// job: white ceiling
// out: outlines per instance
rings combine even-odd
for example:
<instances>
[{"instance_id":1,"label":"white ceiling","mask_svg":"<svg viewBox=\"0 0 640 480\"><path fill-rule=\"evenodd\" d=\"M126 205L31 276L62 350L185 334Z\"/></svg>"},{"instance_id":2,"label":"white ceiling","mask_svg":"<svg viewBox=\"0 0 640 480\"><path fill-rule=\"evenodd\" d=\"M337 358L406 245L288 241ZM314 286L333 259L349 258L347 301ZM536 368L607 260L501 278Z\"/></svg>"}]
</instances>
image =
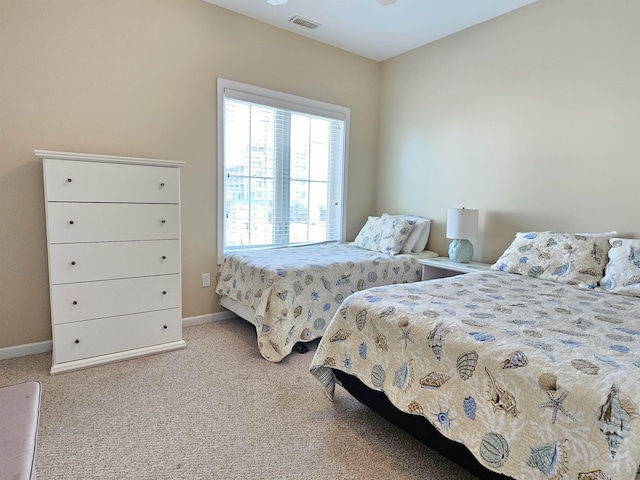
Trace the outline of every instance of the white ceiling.
<instances>
[{"instance_id":1,"label":"white ceiling","mask_svg":"<svg viewBox=\"0 0 640 480\"><path fill-rule=\"evenodd\" d=\"M266 0L205 0L205 1L307 37L377 61L382 61L534 2L538 0L397 0L394 4L382 6L375 0L290 0L284 5L275 6L268 4ZM311 30L288 21L296 15L320 24L316 29Z\"/></svg>"}]
</instances>

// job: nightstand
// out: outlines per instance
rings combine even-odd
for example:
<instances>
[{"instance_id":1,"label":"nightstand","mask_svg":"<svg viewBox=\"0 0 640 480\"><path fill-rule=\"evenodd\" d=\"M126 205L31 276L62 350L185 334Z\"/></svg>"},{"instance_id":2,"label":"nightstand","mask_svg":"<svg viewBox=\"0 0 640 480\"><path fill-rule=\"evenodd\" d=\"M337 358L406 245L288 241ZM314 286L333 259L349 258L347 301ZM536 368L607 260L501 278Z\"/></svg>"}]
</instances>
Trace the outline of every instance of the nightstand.
<instances>
[{"instance_id":1,"label":"nightstand","mask_svg":"<svg viewBox=\"0 0 640 480\"><path fill-rule=\"evenodd\" d=\"M465 273L469 273L483 271L489 271L491 264L477 262L461 263L452 262L448 257L437 257L433 258L422 259L418 261L422 266L422 281L453 276Z\"/></svg>"}]
</instances>

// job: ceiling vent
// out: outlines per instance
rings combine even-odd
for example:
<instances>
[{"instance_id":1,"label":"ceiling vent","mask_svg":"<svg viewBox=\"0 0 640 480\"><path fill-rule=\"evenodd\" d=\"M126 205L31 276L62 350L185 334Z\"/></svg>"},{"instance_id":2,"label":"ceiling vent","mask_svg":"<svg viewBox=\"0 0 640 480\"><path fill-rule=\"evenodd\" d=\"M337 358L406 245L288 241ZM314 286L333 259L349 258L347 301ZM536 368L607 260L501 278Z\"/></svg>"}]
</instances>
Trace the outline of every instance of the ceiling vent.
<instances>
[{"instance_id":1,"label":"ceiling vent","mask_svg":"<svg viewBox=\"0 0 640 480\"><path fill-rule=\"evenodd\" d=\"M301 26L306 28L313 29L317 28L320 24L307 19L305 19L299 16L294 16L289 20L290 22Z\"/></svg>"}]
</instances>

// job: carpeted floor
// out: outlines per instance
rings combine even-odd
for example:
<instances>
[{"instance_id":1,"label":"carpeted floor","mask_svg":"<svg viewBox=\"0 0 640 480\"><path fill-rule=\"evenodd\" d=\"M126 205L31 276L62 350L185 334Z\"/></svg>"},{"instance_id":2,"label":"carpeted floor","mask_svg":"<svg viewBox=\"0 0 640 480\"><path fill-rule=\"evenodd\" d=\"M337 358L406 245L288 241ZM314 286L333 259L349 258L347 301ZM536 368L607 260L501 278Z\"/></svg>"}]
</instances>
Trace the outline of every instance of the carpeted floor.
<instances>
[{"instance_id":1,"label":"carpeted floor","mask_svg":"<svg viewBox=\"0 0 640 480\"><path fill-rule=\"evenodd\" d=\"M330 479L408 479L469 480L473 476L397 429L360 404L339 387L333 404L325 398L321 386L308 371L314 351L303 354L294 353L278 364L267 362L258 353L254 327L239 318L184 329L186 349L55 376L49 376L51 354L41 354L0 361L0 386L34 379L42 383L42 400L36 464L38 480L77 479L285 479L307 478Z\"/></svg>"}]
</instances>

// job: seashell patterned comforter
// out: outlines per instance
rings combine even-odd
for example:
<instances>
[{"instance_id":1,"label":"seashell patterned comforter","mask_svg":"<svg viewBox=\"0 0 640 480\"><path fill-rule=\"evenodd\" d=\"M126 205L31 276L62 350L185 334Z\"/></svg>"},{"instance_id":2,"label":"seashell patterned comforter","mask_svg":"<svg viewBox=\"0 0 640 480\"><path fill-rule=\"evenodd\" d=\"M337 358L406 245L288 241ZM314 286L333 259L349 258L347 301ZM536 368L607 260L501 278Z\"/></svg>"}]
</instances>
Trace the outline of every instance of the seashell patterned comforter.
<instances>
[{"instance_id":1,"label":"seashell patterned comforter","mask_svg":"<svg viewBox=\"0 0 640 480\"><path fill-rule=\"evenodd\" d=\"M399 410L426 417L444 436L464 444L486 468L519 479L568 479L631 480L636 478L640 457L640 298L598 292L503 272L481 272L432 281L375 288L352 295L343 304L328 327L312 361L311 371L323 384L330 399L335 389L334 368L355 376L372 389L384 392Z\"/></svg>"},{"instance_id":2,"label":"seashell patterned comforter","mask_svg":"<svg viewBox=\"0 0 640 480\"><path fill-rule=\"evenodd\" d=\"M417 259L437 255L432 252L392 255L363 249L347 243L339 244L325 244L250 251L226 256L218 272L216 291L217 295L229 297L252 309L255 315L250 320L256 327L259 351L265 359L278 363L291 352L296 342L307 342L322 336L330 320L344 299L354 292L375 286L402 283L415 282L421 279L421 266Z\"/></svg>"}]
</instances>

